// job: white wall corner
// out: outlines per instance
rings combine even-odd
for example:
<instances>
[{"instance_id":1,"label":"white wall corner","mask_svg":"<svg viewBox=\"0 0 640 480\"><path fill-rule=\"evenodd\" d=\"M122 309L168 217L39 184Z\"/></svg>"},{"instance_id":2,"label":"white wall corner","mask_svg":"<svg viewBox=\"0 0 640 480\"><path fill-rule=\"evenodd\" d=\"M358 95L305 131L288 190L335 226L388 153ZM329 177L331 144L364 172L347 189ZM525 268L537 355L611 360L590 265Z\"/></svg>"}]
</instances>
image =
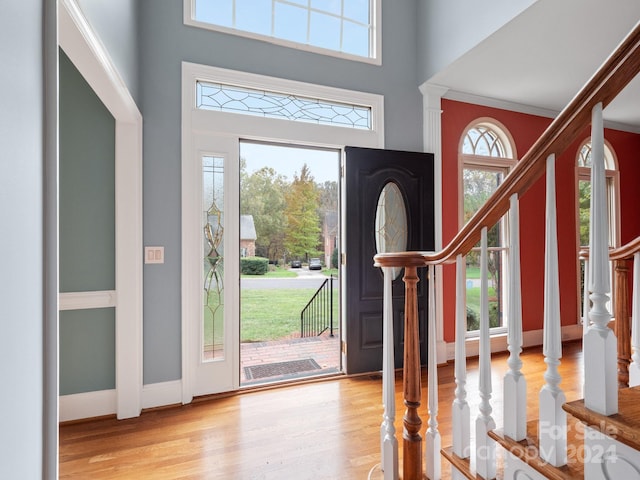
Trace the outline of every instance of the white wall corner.
<instances>
[{"instance_id":1,"label":"white wall corner","mask_svg":"<svg viewBox=\"0 0 640 480\"><path fill-rule=\"evenodd\" d=\"M449 88L444 86L429 83L425 82L419 86L419 89L422 94L424 99L423 104L424 108L430 108L441 109L441 100L449 90Z\"/></svg>"},{"instance_id":2,"label":"white wall corner","mask_svg":"<svg viewBox=\"0 0 640 480\"><path fill-rule=\"evenodd\" d=\"M441 122L441 99L448 89L440 86L424 83L419 88L423 96L423 151L434 154L434 247L436 251L441 250L443 245L442 224L443 213L442 208L442 145ZM435 297L437 326L436 324L437 363L441 364L447 362L447 346L444 340L443 287L439 280L436 284ZM443 269L441 265L437 265L435 271L436 278L442 279Z\"/></svg>"}]
</instances>

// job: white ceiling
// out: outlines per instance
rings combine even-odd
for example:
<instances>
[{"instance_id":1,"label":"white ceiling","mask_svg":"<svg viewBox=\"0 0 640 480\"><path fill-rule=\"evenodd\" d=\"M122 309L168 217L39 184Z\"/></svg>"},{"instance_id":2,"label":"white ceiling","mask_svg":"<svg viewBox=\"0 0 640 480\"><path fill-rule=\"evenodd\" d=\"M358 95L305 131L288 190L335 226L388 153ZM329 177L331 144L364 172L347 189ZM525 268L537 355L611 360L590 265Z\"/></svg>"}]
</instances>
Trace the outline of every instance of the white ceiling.
<instances>
[{"instance_id":1,"label":"white ceiling","mask_svg":"<svg viewBox=\"0 0 640 480\"><path fill-rule=\"evenodd\" d=\"M473 98L485 100L487 104L521 106L513 109L554 115L566 106L640 19L640 0L538 0L522 13L430 79L427 83L450 88L445 98ZM615 122L617 127L640 132L640 75L605 109L605 120Z\"/></svg>"}]
</instances>

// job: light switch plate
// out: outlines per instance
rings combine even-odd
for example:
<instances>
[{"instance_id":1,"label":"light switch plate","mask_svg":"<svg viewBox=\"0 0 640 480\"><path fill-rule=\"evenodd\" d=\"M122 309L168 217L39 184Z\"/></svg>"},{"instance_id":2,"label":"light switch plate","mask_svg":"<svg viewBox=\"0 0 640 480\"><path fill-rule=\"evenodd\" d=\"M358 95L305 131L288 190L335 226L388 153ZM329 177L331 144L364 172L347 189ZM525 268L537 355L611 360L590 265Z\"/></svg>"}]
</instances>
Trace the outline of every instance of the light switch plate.
<instances>
[{"instance_id":1,"label":"light switch plate","mask_svg":"<svg viewBox=\"0 0 640 480\"><path fill-rule=\"evenodd\" d=\"M145 246L145 264L164 264L164 247L160 246Z\"/></svg>"}]
</instances>

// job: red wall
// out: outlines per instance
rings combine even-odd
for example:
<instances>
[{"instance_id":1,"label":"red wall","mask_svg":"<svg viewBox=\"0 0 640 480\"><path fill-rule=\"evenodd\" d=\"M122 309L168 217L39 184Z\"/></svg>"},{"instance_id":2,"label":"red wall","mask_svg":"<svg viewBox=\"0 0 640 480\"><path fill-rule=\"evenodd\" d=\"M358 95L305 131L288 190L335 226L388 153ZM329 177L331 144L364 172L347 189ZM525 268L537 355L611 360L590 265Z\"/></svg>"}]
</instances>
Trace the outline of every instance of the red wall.
<instances>
[{"instance_id":1,"label":"red wall","mask_svg":"<svg viewBox=\"0 0 640 480\"><path fill-rule=\"evenodd\" d=\"M443 207L443 240L446 245L458 231L458 152L461 136L470 123L482 117L487 117L496 120L506 128L513 138L518 159L523 156L552 120L547 118L448 100L442 100ZM576 324L579 315L577 289L578 278L576 220L575 163L578 147L589 134L587 130L563 153L557 157L556 167L558 250L560 266L560 296L562 325ZM545 221L545 180L544 175L520 200L521 268L523 300L523 330L542 329L543 311ZM605 136L618 157L621 182L622 243L627 242L640 234L640 189L635 184L640 176L638 157L640 150L640 135L606 129ZM444 277L444 337L447 342L454 341L455 293L455 266L445 266Z\"/></svg>"}]
</instances>

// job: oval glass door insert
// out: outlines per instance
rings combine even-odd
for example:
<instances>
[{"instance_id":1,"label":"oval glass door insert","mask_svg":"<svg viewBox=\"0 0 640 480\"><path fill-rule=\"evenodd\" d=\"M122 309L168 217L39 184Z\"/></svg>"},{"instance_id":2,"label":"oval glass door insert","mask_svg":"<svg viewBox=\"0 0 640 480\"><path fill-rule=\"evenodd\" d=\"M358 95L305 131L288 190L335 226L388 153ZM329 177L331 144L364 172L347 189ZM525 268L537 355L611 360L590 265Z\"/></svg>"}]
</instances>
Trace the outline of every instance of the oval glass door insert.
<instances>
[{"instance_id":1,"label":"oval glass door insert","mask_svg":"<svg viewBox=\"0 0 640 480\"><path fill-rule=\"evenodd\" d=\"M377 203L375 222L375 235L376 249L377 253L401 252L407 250L407 230L408 230L406 209L403 197L397 184L393 182L388 182L382 190ZM393 278L396 279L401 269L398 268L393 271Z\"/></svg>"}]
</instances>

